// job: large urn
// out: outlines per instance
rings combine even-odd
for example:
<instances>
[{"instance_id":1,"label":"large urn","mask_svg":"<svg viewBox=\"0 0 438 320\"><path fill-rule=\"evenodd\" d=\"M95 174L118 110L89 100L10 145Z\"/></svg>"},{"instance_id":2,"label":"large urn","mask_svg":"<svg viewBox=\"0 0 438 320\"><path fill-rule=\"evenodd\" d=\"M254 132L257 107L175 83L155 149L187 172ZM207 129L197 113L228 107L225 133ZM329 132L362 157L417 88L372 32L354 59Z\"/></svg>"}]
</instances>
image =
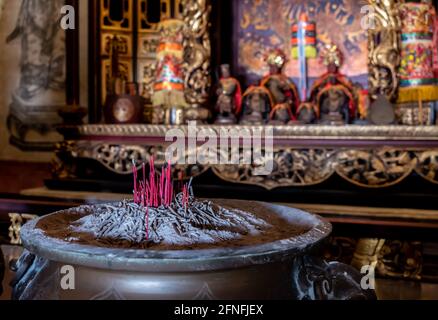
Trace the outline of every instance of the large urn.
<instances>
[{"instance_id":1,"label":"large urn","mask_svg":"<svg viewBox=\"0 0 438 320\"><path fill-rule=\"evenodd\" d=\"M229 207L245 209L249 208L255 213L268 210L294 225L302 228L305 232L297 236L253 246L197 250L162 251L97 247L72 243L64 240L47 237L38 225L46 219L54 219L61 215L74 214L74 209L66 210L29 222L22 228L21 237L26 250L15 265L16 277L13 283L13 299L183 299L362 299L375 299L374 292L360 289L361 275L351 267L336 262L328 263L315 255L319 244L331 234L331 225L320 217L292 208L264 203L223 200L215 203Z\"/></svg>"}]
</instances>

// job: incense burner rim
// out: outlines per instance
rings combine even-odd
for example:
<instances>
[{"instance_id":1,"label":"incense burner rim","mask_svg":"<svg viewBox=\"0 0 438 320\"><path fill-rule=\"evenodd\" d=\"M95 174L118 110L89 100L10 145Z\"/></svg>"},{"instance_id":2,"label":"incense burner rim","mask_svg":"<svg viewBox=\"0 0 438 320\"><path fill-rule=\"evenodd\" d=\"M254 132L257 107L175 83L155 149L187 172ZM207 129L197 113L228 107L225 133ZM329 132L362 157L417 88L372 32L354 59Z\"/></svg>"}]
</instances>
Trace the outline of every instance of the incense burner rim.
<instances>
[{"instance_id":1,"label":"incense burner rim","mask_svg":"<svg viewBox=\"0 0 438 320\"><path fill-rule=\"evenodd\" d=\"M24 246L28 251L40 257L50 260L70 264L102 269L150 272L195 272L244 267L256 264L262 264L290 259L295 256L308 251L328 236L332 230L331 224L320 217L294 208L260 202L250 201L251 203L268 208L282 215L287 215L297 222L307 224L308 229L305 233L285 239L257 245L237 247L187 250L153 250L101 247L67 242L60 239L46 237L42 230L36 228L37 223L44 217L28 222L21 230L21 235ZM215 200L216 204L221 202L238 206L249 202L240 200ZM50 215L59 214L67 210L61 210Z\"/></svg>"}]
</instances>

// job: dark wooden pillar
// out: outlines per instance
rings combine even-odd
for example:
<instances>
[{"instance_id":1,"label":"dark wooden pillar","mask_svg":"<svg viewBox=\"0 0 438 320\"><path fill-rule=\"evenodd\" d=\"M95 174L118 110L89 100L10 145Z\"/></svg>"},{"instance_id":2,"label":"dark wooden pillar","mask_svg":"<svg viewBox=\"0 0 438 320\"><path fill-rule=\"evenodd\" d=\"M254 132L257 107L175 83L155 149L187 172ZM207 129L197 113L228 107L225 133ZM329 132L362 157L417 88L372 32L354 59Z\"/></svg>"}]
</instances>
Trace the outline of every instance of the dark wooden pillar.
<instances>
[{"instance_id":1,"label":"dark wooden pillar","mask_svg":"<svg viewBox=\"0 0 438 320\"><path fill-rule=\"evenodd\" d=\"M79 0L66 0L65 4L74 7L75 11L75 29L67 29L66 32L66 101L67 105L74 105L78 106L80 102L80 83L79 79L80 75L79 52L79 27L80 29L79 20Z\"/></svg>"}]
</instances>

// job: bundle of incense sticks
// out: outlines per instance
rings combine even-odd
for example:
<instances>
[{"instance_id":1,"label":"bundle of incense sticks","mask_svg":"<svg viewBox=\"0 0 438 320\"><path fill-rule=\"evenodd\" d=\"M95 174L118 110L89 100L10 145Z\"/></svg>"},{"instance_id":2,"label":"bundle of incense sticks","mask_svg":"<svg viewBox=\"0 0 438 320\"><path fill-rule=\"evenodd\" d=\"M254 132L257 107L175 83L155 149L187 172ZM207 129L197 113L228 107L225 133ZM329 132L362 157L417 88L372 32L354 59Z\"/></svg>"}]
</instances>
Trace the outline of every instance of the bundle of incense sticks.
<instances>
[{"instance_id":1,"label":"bundle of incense sticks","mask_svg":"<svg viewBox=\"0 0 438 320\"><path fill-rule=\"evenodd\" d=\"M138 181L138 173L137 166L133 163L134 192L134 202L145 207L151 207L170 206L174 198L174 193L171 164L169 162L166 167L162 166L161 175L158 175L155 170L154 158L151 158L149 165L149 180L146 179L146 168L144 162L142 166L143 176L141 181Z\"/></svg>"},{"instance_id":2,"label":"bundle of incense sticks","mask_svg":"<svg viewBox=\"0 0 438 320\"><path fill-rule=\"evenodd\" d=\"M142 165L142 172L143 174L141 182L138 181L138 171L136 163L133 160L133 170L134 188L133 192L134 196L134 201L136 204L144 206L146 209L146 240L149 240L149 207L157 208L163 206L168 207L174 202L174 183L172 175L172 170L170 161L165 167L162 167L160 176L156 173L154 159L152 156L149 163L149 176L147 181L146 176L146 167L144 162ZM192 178L189 183L183 185L182 190L182 205L186 208L188 207L190 198L193 194L192 186Z\"/></svg>"},{"instance_id":3,"label":"bundle of incense sticks","mask_svg":"<svg viewBox=\"0 0 438 320\"><path fill-rule=\"evenodd\" d=\"M141 182L138 178L138 170L136 164L133 162L133 170L134 188L133 192L134 196L134 202L145 207L158 207L163 206L167 207L171 205L174 200L174 182L172 174L172 170L170 161L166 166L162 167L160 176L155 170L154 158L151 158L149 164L149 175L147 180L146 177L146 167L144 163L142 165L142 172L143 174ZM190 182L182 186L182 202L186 207L189 203L189 198L193 195L192 182L190 178Z\"/></svg>"}]
</instances>

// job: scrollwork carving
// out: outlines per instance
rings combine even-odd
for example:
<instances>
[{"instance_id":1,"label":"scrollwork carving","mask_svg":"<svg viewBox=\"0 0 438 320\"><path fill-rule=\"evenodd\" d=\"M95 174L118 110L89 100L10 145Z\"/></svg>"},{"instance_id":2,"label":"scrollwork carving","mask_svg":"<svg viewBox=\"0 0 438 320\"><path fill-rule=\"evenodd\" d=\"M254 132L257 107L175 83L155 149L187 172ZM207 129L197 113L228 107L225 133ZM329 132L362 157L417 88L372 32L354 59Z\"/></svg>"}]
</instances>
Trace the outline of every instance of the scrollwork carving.
<instances>
[{"instance_id":1,"label":"scrollwork carving","mask_svg":"<svg viewBox=\"0 0 438 320\"><path fill-rule=\"evenodd\" d=\"M51 169L52 173L55 177L63 179L68 178L74 178L75 176L76 167L74 162L71 157L76 148L76 143L73 141L64 141L56 145L55 152L55 156L51 162Z\"/></svg>"},{"instance_id":2,"label":"scrollwork carving","mask_svg":"<svg viewBox=\"0 0 438 320\"><path fill-rule=\"evenodd\" d=\"M315 185L321 183L331 177L334 172L335 155L335 151L320 149L281 149L274 152L273 166L273 170L271 174L264 176L254 174L255 167L250 165L217 165L213 166L213 171L222 179L231 182L235 182L262 186L268 189L272 189L284 186L292 186ZM241 158L239 163L244 163L243 154L241 151Z\"/></svg>"},{"instance_id":3,"label":"scrollwork carving","mask_svg":"<svg viewBox=\"0 0 438 320\"><path fill-rule=\"evenodd\" d=\"M433 183L438 184L438 150L427 150L429 151L419 152L416 155L418 162L415 170L418 174L427 180Z\"/></svg>"},{"instance_id":4,"label":"scrollwork carving","mask_svg":"<svg viewBox=\"0 0 438 320\"><path fill-rule=\"evenodd\" d=\"M181 4L183 8L183 19L187 27L184 48L185 46L185 67L186 71L185 88L185 96L188 103L197 106L201 106L205 104L209 97L209 92L211 84L210 69L211 47L209 32L209 18L211 10L211 6L208 0L182 0Z\"/></svg>"},{"instance_id":5,"label":"scrollwork carving","mask_svg":"<svg viewBox=\"0 0 438 320\"><path fill-rule=\"evenodd\" d=\"M379 259L377 265L377 270L379 275L388 277L410 279L417 280L421 280L422 268L423 263L422 244L419 242L410 242L394 240L387 240L383 246L379 253Z\"/></svg>"},{"instance_id":6,"label":"scrollwork carving","mask_svg":"<svg viewBox=\"0 0 438 320\"><path fill-rule=\"evenodd\" d=\"M266 176L257 176L253 171L257 168L242 159L243 153L239 152L239 164L228 165L213 163L206 165L198 163L192 164L186 159L174 159L173 163L180 163L177 170L187 177L196 176L211 168L218 177L229 182L261 186L267 189L282 187L305 186L315 185L326 181L335 173L347 181L362 187L378 188L392 186L402 181L415 170L420 176L434 183L438 183L438 149L436 145L438 133L438 127L378 126L277 126L273 128L274 155L272 172ZM189 126L143 125L82 125L77 128L75 135L85 137L89 139L65 142L58 144L56 152L57 158L53 165L56 177L66 178L75 177L76 158L87 158L99 161L108 169L118 174L130 174L132 160L147 161L152 154L158 162L164 163L166 149L168 144L165 140L166 134L172 129L178 129L187 137ZM198 125L196 130L212 130L218 135L223 130L265 130L257 126L218 126ZM339 146L332 146L330 140L346 140ZM303 141L319 141L308 147L301 147ZM403 142L397 147L386 146L386 141L392 145L399 140ZM329 141L329 147L324 148L319 146L321 141ZM371 146L365 147L357 147L360 142L369 142ZM120 137L128 141L124 143L119 141ZM411 141L418 141L419 145L413 145ZM295 141L300 147L294 147ZM410 144L404 144L408 139Z\"/></svg>"},{"instance_id":7,"label":"scrollwork carving","mask_svg":"<svg viewBox=\"0 0 438 320\"><path fill-rule=\"evenodd\" d=\"M373 9L372 26L368 29L369 39L369 71L370 93L374 100L379 94L383 94L390 100L395 98L399 83L398 72L398 68L401 62L401 38L400 40L401 25L398 8L398 0L368 0Z\"/></svg>"},{"instance_id":8,"label":"scrollwork carving","mask_svg":"<svg viewBox=\"0 0 438 320\"><path fill-rule=\"evenodd\" d=\"M85 158L95 160L102 164L106 168L112 172L122 175L128 175L132 173L133 161L138 165L140 170L142 162L149 162L150 158L154 157L157 168L166 163L166 151L167 149L165 145L152 146L148 145L106 143L81 141L74 144L74 148L70 152L70 161L74 162L74 159ZM188 158L191 155L187 153L184 155L185 159L174 158L172 162L177 164L173 166L173 172L174 176L182 179L186 179L197 176L204 173L210 167L200 164L189 164Z\"/></svg>"},{"instance_id":9,"label":"scrollwork carving","mask_svg":"<svg viewBox=\"0 0 438 320\"><path fill-rule=\"evenodd\" d=\"M10 239L10 244L15 245L21 245L22 243L20 235L21 228L24 222L37 218L39 216L28 214L10 213L9 216L11 223L11 224L8 230Z\"/></svg>"},{"instance_id":10,"label":"scrollwork carving","mask_svg":"<svg viewBox=\"0 0 438 320\"><path fill-rule=\"evenodd\" d=\"M336 171L340 176L354 184L364 187L386 187L397 184L408 176L412 171L416 164L416 160L410 152L384 148L376 150L354 150L340 151L337 160Z\"/></svg>"},{"instance_id":11,"label":"scrollwork carving","mask_svg":"<svg viewBox=\"0 0 438 320\"><path fill-rule=\"evenodd\" d=\"M95 158L105 166L112 171L116 172L120 174L131 174L133 167L133 163L140 163L143 161L148 161L150 156L148 152L143 148L139 146L131 145L120 145L102 144L97 146L92 152L96 155Z\"/></svg>"}]
</instances>

